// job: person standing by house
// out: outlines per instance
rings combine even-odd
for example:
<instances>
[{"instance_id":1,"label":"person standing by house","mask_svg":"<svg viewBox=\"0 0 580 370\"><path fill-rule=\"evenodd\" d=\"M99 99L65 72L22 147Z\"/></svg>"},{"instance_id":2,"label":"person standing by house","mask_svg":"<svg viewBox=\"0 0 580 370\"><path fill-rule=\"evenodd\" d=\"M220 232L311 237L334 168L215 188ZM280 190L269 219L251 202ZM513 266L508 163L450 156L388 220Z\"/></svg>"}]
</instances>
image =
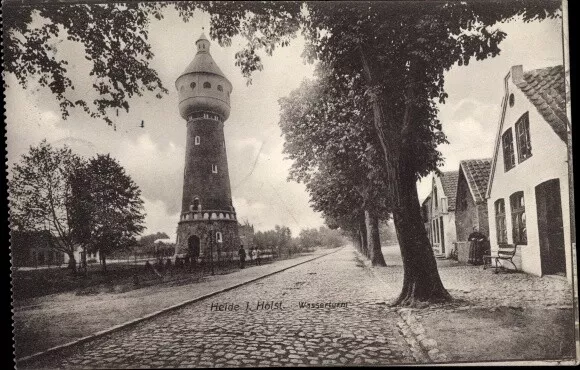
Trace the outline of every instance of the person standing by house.
<instances>
[{"instance_id":1,"label":"person standing by house","mask_svg":"<svg viewBox=\"0 0 580 370\"><path fill-rule=\"evenodd\" d=\"M469 256L468 263L476 265L479 265L483 263L483 255L485 251L485 246L487 238L483 233L479 232L477 224L473 228L473 232L468 236L468 240L470 243Z\"/></svg>"},{"instance_id":2,"label":"person standing by house","mask_svg":"<svg viewBox=\"0 0 580 370\"><path fill-rule=\"evenodd\" d=\"M255 265L260 265L260 263L257 249L255 248L253 248L251 252L252 256L252 259L255 261Z\"/></svg>"},{"instance_id":3,"label":"person standing by house","mask_svg":"<svg viewBox=\"0 0 580 370\"><path fill-rule=\"evenodd\" d=\"M250 264L254 264L253 263L255 256L254 247L251 247L249 251L250 263Z\"/></svg>"},{"instance_id":4,"label":"person standing by house","mask_svg":"<svg viewBox=\"0 0 580 370\"><path fill-rule=\"evenodd\" d=\"M241 244L238 252L240 265L241 270L242 269L245 268L245 264L246 254L244 247Z\"/></svg>"}]
</instances>

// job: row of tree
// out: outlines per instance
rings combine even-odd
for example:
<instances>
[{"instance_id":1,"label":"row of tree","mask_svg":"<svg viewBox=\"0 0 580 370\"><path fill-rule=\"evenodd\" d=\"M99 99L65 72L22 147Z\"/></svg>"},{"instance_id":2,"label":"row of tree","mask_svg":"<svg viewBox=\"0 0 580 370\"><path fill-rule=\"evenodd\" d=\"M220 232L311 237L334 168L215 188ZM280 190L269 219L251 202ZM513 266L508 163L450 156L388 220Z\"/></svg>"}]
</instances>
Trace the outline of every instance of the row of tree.
<instances>
[{"instance_id":1,"label":"row of tree","mask_svg":"<svg viewBox=\"0 0 580 370\"><path fill-rule=\"evenodd\" d=\"M68 255L70 268L76 273L75 252L80 250L85 259L88 253L98 252L106 271L106 257L116 250L128 249L136 244L136 238L144 229L143 223L145 215L140 190L120 164L109 155L97 155L89 160L77 155L66 147L55 148L44 140L37 147L31 147L10 172L11 176L8 180L11 229L23 231L46 230L53 236L52 248Z\"/></svg>"},{"instance_id":2,"label":"row of tree","mask_svg":"<svg viewBox=\"0 0 580 370\"><path fill-rule=\"evenodd\" d=\"M61 104L63 118L75 106L110 123L107 112L115 108L129 109L129 99L146 91L157 91L159 99L167 91L150 65L153 55L148 41L148 26L151 20L163 18L163 7L174 6L185 22L198 10L209 13L211 37L224 46L231 46L233 37L240 35L248 41L236 55L236 64L250 83L252 73L261 70L263 53L271 55L277 47L285 47L300 31L306 40L305 59L318 64L316 80L305 83L280 103L282 108L281 127L286 139L285 151L294 162L289 178L305 183L315 208L323 213L329 225L348 231L375 264L382 264L377 227L379 221L393 218L404 264L404 287L395 304L410 305L418 302L447 300L451 298L443 286L421 217L416 180L437 169L443 160L436 146L447 141L437 118L439 104L448 98L444 88L445 72L454 67L496 56L506 35L496 24L519 16L527 22L560 16L561 1L549 0L428 1L397 1L336 3L300 1L276 2L191 2L154 3L132 2L124 4L45 6L21 6L22 1L8 0L4 8L5 67L24 87L32 77L49 87ZM93 102L69 98L74 82L67 76L66 61L56 59L45 43L63 34L83 45L98 82L93 85L100 95ZM32 19L33 12L50 21L36 29Z\"/></svg>"},{"instance_id":3,"label":"row of tree","mask_svg":"<svg viewBox=\"0 0 580 370\"><path fill-rule=\"evenodd\" d=\"M339 231L324 227L301 230L297 237L292 237L291 231L288 227L276 225L274 229L265 231L259 231L254 234L254 242L257 249L262 251L266 251L270 250L280 256L285 255L291 256L293 254L311 251L316 248L324 247L325 248L336 248L344 245L345 239Z\"/></svg>"}]
</instances>

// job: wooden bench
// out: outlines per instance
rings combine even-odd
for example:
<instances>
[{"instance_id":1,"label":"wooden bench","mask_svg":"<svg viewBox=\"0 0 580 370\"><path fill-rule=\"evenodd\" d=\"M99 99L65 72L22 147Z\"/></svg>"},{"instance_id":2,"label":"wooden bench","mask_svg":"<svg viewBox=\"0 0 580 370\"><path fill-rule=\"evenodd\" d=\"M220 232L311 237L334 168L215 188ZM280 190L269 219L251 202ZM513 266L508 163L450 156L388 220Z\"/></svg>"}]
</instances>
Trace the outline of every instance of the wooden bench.
<instances>
[{"instance_id":1,"label":"wooden bench","mask_svg":"<svg viewBox=\"0 0 580 370\"><path fill-rule=\"evenodd\" d=\"M514 267L515 271L517 271L517 267L513 261L513 258L515 255L517 247L517 244L499 244L498 249L495 255L487 254L483 256L484 264L483 268L485 269L489 266L495 269L495 273L498 273L499 268L505 269L504 266L499 261L507 261L511 263ZM495 260L495 266L492 266L492 260Z\"/></svg>"}]
</instances>

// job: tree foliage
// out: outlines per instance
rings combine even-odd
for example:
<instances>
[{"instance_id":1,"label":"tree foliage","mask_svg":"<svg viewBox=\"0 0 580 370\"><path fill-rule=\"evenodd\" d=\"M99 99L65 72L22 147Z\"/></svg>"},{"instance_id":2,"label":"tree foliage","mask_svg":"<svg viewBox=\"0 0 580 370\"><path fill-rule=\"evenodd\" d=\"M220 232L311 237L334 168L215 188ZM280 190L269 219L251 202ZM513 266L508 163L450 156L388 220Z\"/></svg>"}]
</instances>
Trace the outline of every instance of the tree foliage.
<instances>
[{"instance_id":1,"label":"tree foliage","mask_svg":"<svg viewBox=\"0 0 580 370\"><path fill-rule=\"evenodd\" d=\"M98 251L102 260L106 261L106 256L117 250L128 249L136 244L136 238L144 229L143 223L145 216L140 189L126 173L123 167L109 155L99 155L90 159L87 168L87 172L90 177L90 194L92 206L91 229L91 239L89 251L94 252Z\"/></svg>"},{"instance_id":2,"label":"tree foliage","mask_svg":"<svg viewBox=\"0 0 580 370\"><path fill-rule=\"evenodd\" d=\"M4 67L6 71L15 75L19 84L26 88L32 80L48 88L58 101L63 119L69 117L71 108L78 107L94 118L102 118L111 126L110 112L116 108L129 112L129 100L134 96L142 96L145 91L154 92L159 99L167 91L155 70L149 66L153 56L148 38L148 27L152 19L162 19L162 3L132 2L121 4L46 4L22 5L14 1L7 1L3 6L3 25ZM91 102L86 100L86 95L78 92L79 83L72 80L69 62L58 55L59 48L65 40L79 44L83 49L85 59L92 64L89 79L97 97Z\"/></svg>"},{"instance_id":3,"label":"tree foliage","mask_svg":"<svg viewBox=\"0 0 580 370\"><path fill-rule=\"evenodd\" d=\"M13 229L21 231L33 231L47 230L54 236L52 243L53 248L68 255L71 268L75 269L75 236L78 232L78 225L74 222L79 198L72 190L72 178L78 169L85 167L85 161L67 148L54 148L44 140L37 147L30 147L28 154L22 155L21 159L10 172L11 176L8 180L9 192L10 219Z\"/></svg>"},{"instance_id":4,"label":"tree foliage","mask_svg":"<svg viewBox=\"0 0 580 370\"><path fill-rule=\"evenodd\" d=\"M68 147L54 148L44 140L36 147L32 147L13 168L9 182L10 221L13 229L21 231L34 231L47 230L53 237L52 248L68 254L71 268L75 269L75 251L99 252L102 258L115 250L125 248L136 243L135 236L141 233L144 228L142 224L145 216L139 189L116 160L107 155L98 155L88 161L73 153Z\"/></svg>"}]
</instances>

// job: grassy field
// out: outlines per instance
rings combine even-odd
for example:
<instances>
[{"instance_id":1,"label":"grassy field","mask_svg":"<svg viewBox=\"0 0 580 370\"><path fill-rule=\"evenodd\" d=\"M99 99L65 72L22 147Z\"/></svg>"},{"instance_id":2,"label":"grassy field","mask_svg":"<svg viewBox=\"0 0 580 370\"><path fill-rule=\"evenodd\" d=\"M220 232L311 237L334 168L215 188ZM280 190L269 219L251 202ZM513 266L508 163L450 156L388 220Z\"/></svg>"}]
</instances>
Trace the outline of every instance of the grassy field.
<instances>
[{"instance_id":1,"label":"grassy field","mask_svg":"<svg viewBox=\"0 0 580 370\"><path fill-rule=\"evenodd\" d=\"M168 268L155 268L159 275L151 269L145 266L145 260L136 264L132 262L107 263L107 272L103 272L100 264L89 264L86 275L80 272L73 274L71 270L63 267L32 270L17 270L12 273L13 294L15 301L52 294L75 291L77 295L85 295L96 294L105 292L118 293L162 283L174 282L178 284L194 282L212 273L210 264L202 264L190 269L186 266L180 267L172 266ZM237 261L214 263L214 274L219 275L226 274L240 269ZM272 259L262 259L263 264L271 263Z\"/></svg>"}]
</instances>

